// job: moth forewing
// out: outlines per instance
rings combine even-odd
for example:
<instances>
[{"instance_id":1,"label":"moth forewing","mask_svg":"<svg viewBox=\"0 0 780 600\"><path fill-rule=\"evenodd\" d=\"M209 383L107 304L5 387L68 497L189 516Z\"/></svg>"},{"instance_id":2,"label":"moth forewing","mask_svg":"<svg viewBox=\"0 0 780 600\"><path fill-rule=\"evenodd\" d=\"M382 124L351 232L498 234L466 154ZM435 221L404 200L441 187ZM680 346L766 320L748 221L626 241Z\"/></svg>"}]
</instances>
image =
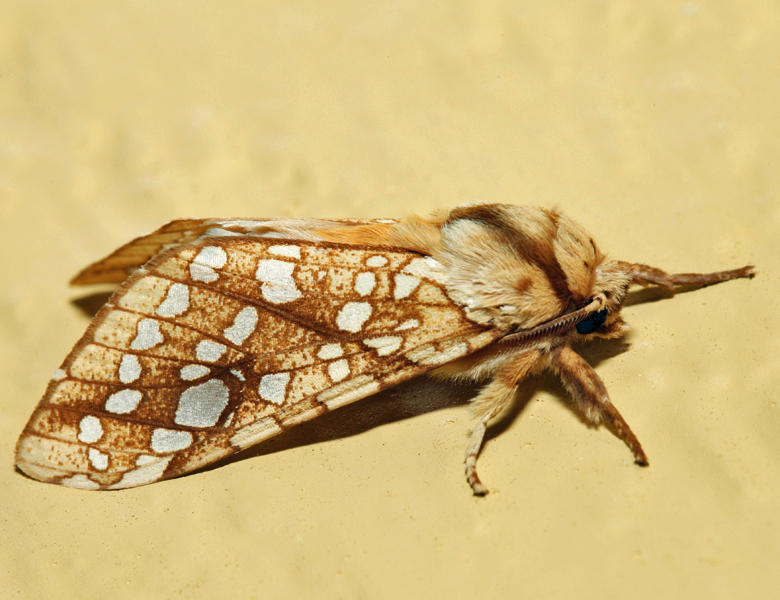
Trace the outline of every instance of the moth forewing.
<instances>
[{"instance_id":1,"label":"moth forewing","mask_svg":"<svg viewBox=\"0 0 780 600\"><path fill-rule=\"evenodd\" d=\"M472 403L478 420L467 446L466 475L475 495L488 492L476 473L476 461L488 424L511 403L517 386L527 374L546 368L557 372L588 421L607 424L630 447L638 464L648 463L638 441L607 396L605 388L593 369L570 348L571 342L622 335L621 305L630 284L696 287L754 274L750 267L720 273L671 275L644 265L606 260L586 230L558 212L504 205L474 205L429 219L355 221L288 219L204 219L175 221L147 236L138 238L82 271L73 282L116 281L127 276L55 374L17 443L16 466L35 479L88 489L114 489L140 485L184 474L277 434L294 425L431 370L444 377L487 382Z\"/></svg>"},{"instance_id":2,"label":"moth forewing","mask_svg":"<svg viewBox=\"0 0 780 600\"><path fill-rule=\"evenodd\" d=\"M89 489L120 488L143 484L191 471L280 432L289 427L403 381L497 340L498 333L469 321L447 297L436 262L406 250L245 236L209 237L164 251L127 279L95 317L87 331L64 362L25 429L17 447L17 466L31 477Z\"/></svg>"}]
</instances>

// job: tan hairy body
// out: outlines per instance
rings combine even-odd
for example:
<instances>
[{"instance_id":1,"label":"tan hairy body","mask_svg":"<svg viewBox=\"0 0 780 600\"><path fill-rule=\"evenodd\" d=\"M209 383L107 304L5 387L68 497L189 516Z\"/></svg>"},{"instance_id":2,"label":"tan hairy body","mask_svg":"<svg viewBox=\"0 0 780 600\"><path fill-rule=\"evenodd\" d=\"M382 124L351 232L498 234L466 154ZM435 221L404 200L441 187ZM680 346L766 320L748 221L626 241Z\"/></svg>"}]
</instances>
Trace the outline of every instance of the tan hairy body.
<instances>
[{"instance_id":1,"label":"tan hairy body","mask_svg":"<svg viewBox=\"0 0 780 600\"><path fill-rule=\"evenodd\" d=\"M517 387L527 375L547 368L557 373L588 422L607 425L628 446L640 466L648 462L637 438L610 400L598 375L570 346L591 338L618 338L626 330L619 312L630 284L694 288L754 274L753 267L708 274L671 275L649 266L607 259L584 228L555 211L507 205L473 205L431 218L365 221L214 219L176 221L123 247L75 276L74 283L122 282L118 291L100 312L56 374L17 443L17 467L36 479L90 489L119 489L184 474L276 434L289 427L425 372L450 379L486 382L472 404L477 422L466 448L466 477L475 495L487 493L476 472L476 462L488 424L512 402Z\"/></svg>"}]
</instances>

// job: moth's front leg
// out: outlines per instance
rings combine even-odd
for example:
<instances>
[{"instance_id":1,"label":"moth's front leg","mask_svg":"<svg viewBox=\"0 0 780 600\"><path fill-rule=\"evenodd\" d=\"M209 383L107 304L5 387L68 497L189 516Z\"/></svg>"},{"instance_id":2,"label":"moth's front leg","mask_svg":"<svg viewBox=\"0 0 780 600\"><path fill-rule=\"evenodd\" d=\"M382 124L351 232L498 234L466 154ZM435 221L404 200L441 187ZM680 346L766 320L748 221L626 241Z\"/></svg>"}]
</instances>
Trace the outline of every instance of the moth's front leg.
<instances>
[{"instance_id":1,"label":"moth's front leg","mask_svg":"<svg viewBox=\"0 0 780 600\"><path fill-rule=\"evenodd\" d=\"M473 412L478 416L478 421L471 434L466 448L465 467L466 478L473 491L474 495L483 496L488 493L488 489L481 482L476 470L476 462L484 441L484 437L489 423L503 412L511 403L515 395L518 383L527 376L539 359L539 353L535 351L525 351L512 356L508 356L491 380L472 401Z\"/></svg>"},{"instance_id":2,"label":"moth's front leg","mask_svg":"<svg viewBox=\"0 0 780 600\"><path fill-rule=\"evenodd\" d=\"M568 346L561 346L552 352L550 358L550 366L559 376L587 420L595 425L605 423L629 448L632 452L636 463L641 466L648 466L648 460L638 440L628 425L610 400L605 386L603 382L595 371L587 362Z\"/></svg>"},{"instance_id":3,"label":"moth's front leg","mask_svg":"<svg viewBox=\"0 0 780 600\"><path fill-rule=\"evenodd\" d=\"M711 273L688 273L670 274L660 269L639 263L630 263L622 261L616 261L624 272L630 278L630 282L644 286L657 285L670 289L683 286L687 287L698 288L707 286L738 278L751 278L755 276L755 268L750 265L736 269Z\"/></svg>"}]
</instances>

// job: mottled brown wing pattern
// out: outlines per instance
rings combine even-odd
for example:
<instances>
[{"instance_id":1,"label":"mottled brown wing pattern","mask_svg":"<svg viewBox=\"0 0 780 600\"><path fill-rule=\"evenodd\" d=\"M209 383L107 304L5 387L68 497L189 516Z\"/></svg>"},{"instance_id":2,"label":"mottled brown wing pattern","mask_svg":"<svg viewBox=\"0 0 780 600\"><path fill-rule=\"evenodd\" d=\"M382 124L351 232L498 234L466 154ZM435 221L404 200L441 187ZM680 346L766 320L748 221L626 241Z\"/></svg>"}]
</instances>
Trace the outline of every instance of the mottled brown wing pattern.
<instances>
[{"instance_id":1,"label":"mottled brown wing pattern","mask_svg":"<svg viewBox=\"0 0 780 600\"><path fill-rule=\"evenodd\" d=\"M405 250L242 236L210 237L162 252L124 282L99 313L53 378L26 427L17 447L17 466L35 478L87 489L126 488L186 473L277 434L291 426L364 397L474 351L494 341L500 334L469 321L444 292L441 267L433 260Z\"/></svg>"}]
</instances>

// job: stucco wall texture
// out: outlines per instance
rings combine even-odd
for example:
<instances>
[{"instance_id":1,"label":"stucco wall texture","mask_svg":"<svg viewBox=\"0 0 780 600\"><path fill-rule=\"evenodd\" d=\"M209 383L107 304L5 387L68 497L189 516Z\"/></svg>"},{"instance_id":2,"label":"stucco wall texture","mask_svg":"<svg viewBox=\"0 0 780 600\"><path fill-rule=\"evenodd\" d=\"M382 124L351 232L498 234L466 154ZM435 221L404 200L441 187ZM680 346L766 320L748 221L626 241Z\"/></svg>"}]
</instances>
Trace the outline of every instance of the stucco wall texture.
<instances>
[{"instance_id":1,"label":"stucco wall texture","mask_svg":"<svg viewBox=\"0 0 780 600\"><path fill-rule=\"evenodd\" d=\"M447 2L126 2L5 0L0 23L0 373L4 394L0 425L0 595L5 598L505 598L767 598L779 588L780 526L779 306L780 21L776 2L515 2L491 0ZM481 475L493 492L483 500L472 497L462 475L462 455L471 423L465 401L476 389L418 380L298 428L217 469L120 493L85 492L34 482L13 471L13 445L52 373L87 325L90 290L67 288L69 275L129 239L183 216L396 216L477 201L556 206L586 226L609 255L678 271L707 271L756 264L759 277L626 307L630 346L595 344L585 351L650 457L649 469L636 468L627 449L607 431L586 428L552 376L534 377L519 394L519 408L495 431L480 458Z\"/></svg>"}]
</instances>

